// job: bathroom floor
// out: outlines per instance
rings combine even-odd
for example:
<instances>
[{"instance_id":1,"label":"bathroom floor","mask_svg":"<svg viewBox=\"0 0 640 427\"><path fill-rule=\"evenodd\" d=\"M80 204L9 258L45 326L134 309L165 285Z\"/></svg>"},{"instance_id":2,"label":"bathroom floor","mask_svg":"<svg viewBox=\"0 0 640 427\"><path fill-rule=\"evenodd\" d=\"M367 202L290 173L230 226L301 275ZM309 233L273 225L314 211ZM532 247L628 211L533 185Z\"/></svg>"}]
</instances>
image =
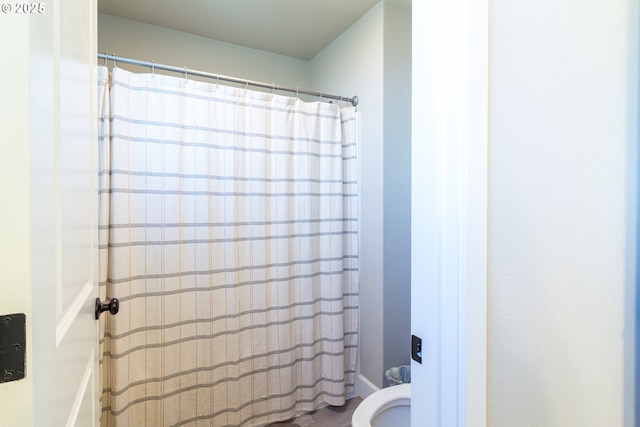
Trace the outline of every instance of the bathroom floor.
<instances>
[{"instance_id":1,"label":"bathroom floor","mask_svg":"<svg viewBox=\"0 0 640 427\"><path fill-rule=\"evenodd\" d=\"M362 401L361 397L356 397L348 400L344 406L340 407L325 407L311 413L303 415L287 422L283 422L271 424L267 427L351 427L351 418L355 409Z\"/></svg>"}]
</instances>

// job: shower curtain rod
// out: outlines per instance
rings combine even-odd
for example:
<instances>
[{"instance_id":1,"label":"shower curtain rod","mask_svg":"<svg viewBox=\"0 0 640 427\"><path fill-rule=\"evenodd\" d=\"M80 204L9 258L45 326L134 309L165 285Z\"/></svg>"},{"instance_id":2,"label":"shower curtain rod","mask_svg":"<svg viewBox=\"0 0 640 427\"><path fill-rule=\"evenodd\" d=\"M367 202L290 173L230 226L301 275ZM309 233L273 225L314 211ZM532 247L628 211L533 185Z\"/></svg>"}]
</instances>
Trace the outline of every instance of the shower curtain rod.
<instances>
[{"instance_id":1,"label":"shower curtain rod","mask_svg":"<svg viewBox=\"0 0 640 427\"><path fill-rule=\"evenodd\" d=\"M117 67L118 62L141 66L172 72L208 78L258 87L270 89L273 91L283 91L292 93L309 95L327 99L351 102L353 106L358 106L359 98L355 96L351 98L327 94L319 92L286 87L250 80L216 74L183 68L151 62L116 56L115 54L102 53L98 53L98 59L112 60Z\"/></svg>"}]
</instances>

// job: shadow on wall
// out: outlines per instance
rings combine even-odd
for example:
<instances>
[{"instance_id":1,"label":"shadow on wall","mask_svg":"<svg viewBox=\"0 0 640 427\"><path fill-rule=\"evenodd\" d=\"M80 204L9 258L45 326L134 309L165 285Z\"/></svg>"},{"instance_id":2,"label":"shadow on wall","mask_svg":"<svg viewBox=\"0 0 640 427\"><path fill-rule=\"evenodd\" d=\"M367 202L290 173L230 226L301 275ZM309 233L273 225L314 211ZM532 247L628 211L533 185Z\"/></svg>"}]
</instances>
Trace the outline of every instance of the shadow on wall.
<instances>
[{"instance_id":1,"label":"shadow on wall","mask_svg":"<svg viewBox=\"0 0 640 427\"><path fill-rule=\"evenodd\" d=\"M628 14L628 27L634 30L628 48L628 72L627 82L629 97L627 112L627 177L626 175L628 205L626 222L628 230L635 230L631 233L627 231L626 278L625 302L624 362L624 424L640 427L640 277L638 273L640 264L640 186L639 182L640 174L640 152L639 148L640 126L640 66L640 5L634 1Z\"/></svg>"},{"instance_id":2,"label":"shadow on wall","mask_svg":"<svg viewBox=\"0 0 640 427\"><path fill-rule=\"evenodd\" d=\"M640 331L640 277L638 273L640 262L640 185L638 184L640 159L640 153L638 146L640 111L638 104L640 100L640 80L635 73L631 73L630 92L635 88L635 102L629 102L628 119L629 123L627 148L629 153L627 168L627 197L636 200L628 204L634 208L628 209L627 216L627 230L636 230L632 233L627 232L626 276L625 304L624 359L624 421L625 425L640 427L640 341L639 337ZM636 62L633 66L638 71L638 55L630 55L630 63Z\"/></svg>"}]
</instances>

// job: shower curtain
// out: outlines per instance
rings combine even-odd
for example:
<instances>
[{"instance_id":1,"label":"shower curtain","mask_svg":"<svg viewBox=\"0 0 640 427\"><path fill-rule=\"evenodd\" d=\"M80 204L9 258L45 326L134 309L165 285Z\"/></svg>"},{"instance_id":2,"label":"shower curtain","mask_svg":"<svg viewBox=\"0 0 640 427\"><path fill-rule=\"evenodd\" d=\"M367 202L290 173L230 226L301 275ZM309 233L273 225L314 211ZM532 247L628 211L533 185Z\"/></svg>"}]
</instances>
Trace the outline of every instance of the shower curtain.
<instances>
[{"instance_id":1,"label":"shower curtain","mask_svg":"<svg viewBox=\"0 0 640 427\"><path fill-rule=\"evenodd\" d=\"M156 74L134 74L117 68L110 74L104 67L99 70L102 96L100 126L100 297L120 299L120 313L101 319L102 425L122 427L159 426L259 426L286 420L324 404L341 405L354 390L357 337L358 279L357 113L354 108L323 102L304 102L299 99Z\"/></svg>"}]
</instances>

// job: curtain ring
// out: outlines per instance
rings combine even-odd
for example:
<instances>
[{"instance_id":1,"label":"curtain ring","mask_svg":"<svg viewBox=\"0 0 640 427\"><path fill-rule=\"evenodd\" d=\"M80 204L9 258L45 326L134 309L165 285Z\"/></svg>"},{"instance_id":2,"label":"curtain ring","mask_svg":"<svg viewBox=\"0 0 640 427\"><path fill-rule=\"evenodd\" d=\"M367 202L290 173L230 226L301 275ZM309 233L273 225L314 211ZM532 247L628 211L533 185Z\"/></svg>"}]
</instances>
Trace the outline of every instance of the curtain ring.
<instances>
[{"instance_id":1,"label":"curtain ring","mask_svg":"<svg viewBox=\"0 0 640 427\"><path fill-rule=\"evenodd\" d=\"M151 61L152 67L151 66L152 70L152 76L155 77L155 65L154 61Z\"/></svg>"},{"instance_id":2,"label":"curtain ring","mask_svg":"<svg viewBox=\"0 0 640 427\"><path fill-rule=\"evenodd\" d=\"M244 79L245 81L245 89L248 90L249 88L248 82L246 78Z\"/></svg>"},{"instance_id":3,"label":"curtain ring","mask_svg":"<svg viewBox=\"0 0 640 427\"><path fill-rule=\"evenodd\" d=\"M117 68L117 65L116 54L114 53L112 58L114 63L114 68Z\"/></svg>"},{"instance_id":4,"label":"curtain ring","mask_svg":"<svg viewBox=\"0 0 640 427\"><path fill-rule=\"evenodd\" d=\"M216 89L219 85L219 74L216 74Z\"/></svg>"},{"instance_id":5,"label":"curtain ring","mask_svg":"<svg viewBox=\"0 0 640 427\"><path fill-rule=\"evenodd\" d=\"M275 83L272 83L272 89L271 93L274 94L275 90Z\"/></svg>"},{"instance_id":6,"label":"curtain ring","mask_svg":"<svg viewBox=\"0 0 640 427\"><path fill-rule=\"evenodd\" d=\"M300 88L296 87L296 98L298 98L299 94L299 89Z\"/></svg>"},{"instance_id":7,"label":"curtain ring","mask_svg":"<svg viewBox=\"0 0 640 427\"><path fill-rule=\"evenodd\" d=\"M186 65L184 68L185 76L185 80L188 80L188 71Z\"/></svg>"}]
</instances>

